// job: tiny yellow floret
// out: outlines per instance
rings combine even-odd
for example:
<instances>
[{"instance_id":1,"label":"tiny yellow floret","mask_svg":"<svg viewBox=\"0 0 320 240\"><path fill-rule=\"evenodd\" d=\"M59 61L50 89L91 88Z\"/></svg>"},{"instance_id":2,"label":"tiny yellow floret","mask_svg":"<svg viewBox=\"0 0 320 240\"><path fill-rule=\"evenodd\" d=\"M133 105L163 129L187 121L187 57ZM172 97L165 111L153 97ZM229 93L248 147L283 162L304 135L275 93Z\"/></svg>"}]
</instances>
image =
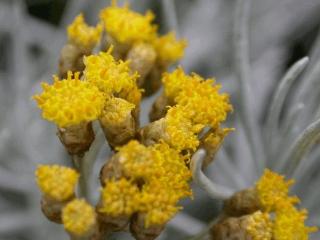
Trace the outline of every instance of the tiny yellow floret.
<instances>
[{"instance_id":1,"label":"tiny yellow floret","mask_svg":"<svg viewBox=\"0 0 320 240\"><path fill-rule=\"evenodd\" d=\"M57 201L64 201L68 199L74 195L75 187L78 181L79 175L76 171L70 168L56 165L39 165L35 173L37 183L40 189L45 196Z\"/></svg>"},{"instance_id":2,"label":"tiny yellow floret","mask_svg":"<svg viewBox=\"0 0 320 240\"><path fill-rule=\"evenodd\" d=\"M138 210L140 202L140 192L138 187L130 181L122 177L119 181L113 180L108 180L105 182L105 186L101 191L101 201L102 205L98 211L114 217L121 216L129 216Z\"/></svg>"},{"instance_id":3,"label":"tiny yellow floret","mask_svg":"<svg viewBox=\"0 0 320 240\"><path fill-rule=\"evenodd\" d=\"M103 92L108 95L112 95L115 94L127 96L126 100L130 101L135 104L140 101L141 95L139 91L134 91L135 96L130 98L130 92L137 89L136 81L139 76L136 72L131 74L128 61L121 61L123 60L116 61L111 54L113 48L111 48L106 52L101 52L97 55L92 55L84 58L85 69L84 72L84 79L91 84L99 88L99 90Z\"/></svg>"},{"instance_id":4,"label":"tiny yellow floret","mask_svg":"<svg viewBox=\"0 0 320 240\"><path fill-rule=\"evenodd\" d=\"M75 199L69 203L63 208L62 215L62 220L64 227L67 231L73 235L80 237L86 236L93 233L96 223L96 216L94 208L84 200L82 199Z\"/></svg>"},{"instance_id":5,"label":"tiny yellow floret","mask_svg":"<svg viewBox=\"0 0 320 240\"><path fill-rule=\"evenodd\" d=\"M95 27L91 27L86 24L84 20L83 14L79 14L74 20L72 24L69 25L67 29L68 37L69 41L77 45L77 46L82 47L86 49L91 49L99 42L102 30L102 26L103 25L99 24Z\"/></svg>"},{"instance_id":6,"label":"tiny yellow floret","mask_svg":"<svg viewBox=\"0 0 320 240\"><path fill-rule=\"evenodd\" d=\"M79 73L73 74L69 71L67 79L59 80L58 77L54 76L54 83L50 85L46 83L42 83L43 93L40 94L33 97L37 102L39 107L42 111L42 117L47 120L55 123L60 127L66 127L79 124L83 122L88 122L97 119L100 115L104 106L105 98L104 94L96 87L87 82L79 80Z\"/></svg>"},{"instance_id":7,"label":"tiny yellow floret","mask_svg":"<svg viewBox=\"0 0 320 240\"><path fill-rule=\"evenodd\" d=\"M135 105L125 100L124 99L111 97L112 98L107 99L103 113L103 117L106 122L114 124L121 123L126 120L131 113L131 112L135 107Z\"/></svg>"},{"instance_id":8,"label":"tiny yellow floret","mask_svg":"<svg viewBox=\"0 0 320 240\"><path fill-rule=\"evenodd\" d=\"M125 44L132 44L136 42L145 41L149 41L155 37L157 28L156 25L153 25L152 22L154 18L154 14L149 10L144 16L138 13L130 10L128 4L127 4L122 7L117 6L116 1L113 1L111 6L106 8L101 11L100 16L101 19L104 24L107 33L111 35L115 39L119 42Z\"/></svg>"},{"instance_id":9,"label":"tiny yellow floret","mask_svg":"<svg viewBox=\"0 0 320 240\"><path fill-rule=\"evenodd\" d=\"M307 210L298 210L291 204L287 202L282 202L281 206L279 206L276 212L275 221L274 219L273 238L275 240L295 240L293 239L302 240L309 240L309 234L318 231L318 227L311 227L305 226L305 221L307 217Z\"/></svg>"},{"instance_id":10,"label":"tiny yellow floret","mask_svg":"<svg viewBox=\"0 0 320 240\"><path fill-rule=\"evenodd\" d=\"M268 213L263 213L260 211L258 211L254 213L248 218L248 224L246 229L252 238L252 240L271 240L272 238L272 230L273 224Z\"/></svg>"},{"instance_id":11,"label":"tiny yellow floret","mask_svg":"<svg viewBox=\"0 0 320 240\"><path fill-rule=\"evenodd\" d=\"M258 181L255 186L258 196L260 203L264 209L264 210L269 211L273 211L277 208L277 204L284 202L288 202L292 204L298 203L299 199L296 197L292 197L288 195L290 186L294 183L294 180L285 181L283 176L280 175L267 169L266 169L262 177Z\"/></svg>"},{"instance_id":12,"label":"tiny yellow floret","mask_svg":"<svg viewBox=\"0 0 320 240\"><path fill-rule=\"evenodd\" d=\"M156 51L158 60L162 63L166 64L167 65L171 64L177 61L182 58L184 54L184 50L187 44L186 40L177 40L174 31L163 36L155 38L154 42L153 40L153 45Z\"/></svg>"}]
</instances>

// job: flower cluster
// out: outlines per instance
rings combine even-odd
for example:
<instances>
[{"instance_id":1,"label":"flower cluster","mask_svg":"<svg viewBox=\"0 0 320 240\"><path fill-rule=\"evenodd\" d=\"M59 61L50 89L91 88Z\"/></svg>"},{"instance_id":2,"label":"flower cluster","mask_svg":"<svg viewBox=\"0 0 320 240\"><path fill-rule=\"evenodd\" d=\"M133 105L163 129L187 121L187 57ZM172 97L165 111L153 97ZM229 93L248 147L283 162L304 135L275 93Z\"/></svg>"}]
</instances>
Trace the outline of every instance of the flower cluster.
<instances>
[{"instance_id":1,"label":"flower cluster","mask_svg":"<svg viewBox=\"0 0 320 240\"><path fill-rule=\"evenodd\" d=\"M254 240L259 240L263 239L270 240L281 240L298 239L307 240L310 233L317 231L317 227L311 227L305 226L305 221L307 217L307 211L304 209L297 209L295 205L300 201L298 197L289 195L289 187L293 184L293 180L286 181L283 176L266 169L261 177L256 183L254 188L245 190L238 193L225 202L225 213L232 218L226 218L215 226L212 233L213 234L221 232L222 225L226 223L230 224L231 219L238 223L242 222L243 224L234 232L246 232ZM233 214L238 217L230 216Z\"/></svg>"},{"instance_id":2,"label":"flower cluster","mask_svg":"<svg viewBox=\"0 0 320 240\"><path fill-rule=\"evenodd\" d=\"M224 129L220 126L226 119L232 108L227 94L219 93L220 87L213 79L205 79L194 73L188 76L180 67L171 73L166 73L167 68L182 57L187 43L183 40L177 40L173 31L163 36L158 35L156 25L152 23L154 16L150 11L143 15L132 11L127 4L120 8L114 0L112 5L102 10L100 14L100 23L95 27L90 27L85 23L82 15L77 16L73 23L68 27L68 42L61 52L59 73L60 79L56 76L52 85L42 83L43 93L33 96L42 112L43 118L56 124L58 128L58 136L72 159L73 169L55 165L39 167L36 172L37 181L42 194L41 209L48 219L57 223L62 223L72 239L102 239L107 233L129 230L136 239L155 239L161 232L167 222L182 208L178 203L182 198L193 196L190 185L191 173L189 166L190 157L200 147L205 148L210 163L230 129ZM101 168L100 175L101 185L100 200L94 207L78 197L88 197L85 165L95 149L91 147L98 130L103 131L106 140L114 153ZM139 122L140 104L143 97L154 92L160 87L164 83L163 103L155 107L163 114L158 118L153 120L154 110L150 113L151 123L141 128ZM99 51L95 54L91 53L99 42ZM93 121L100 123L100 128L93 128ZM79 180L79 191L74 189ZM89 164L94 164L93 158Z\"/></svg>"},{"instance_id":3,"label":"flower cluster","mask_svg":"<svg viewBox=\"0 0 320 240\"><path fill-rule=\"evenodd\" d=\"M132 141L120 148L117 154L106 165L101 178L105 185L102 191L100 212L104 213L109 217L119 217L128 216L129 219L133 213L144 214L144 223L147 228L152 225L162 225L168 221L181 207L176 206L179 199L191 195L191 190L188 184L191 174L185 163L185 159L175 150L171 148L164 142L147 147L141 144L137 141Z\"/></svg>"}]
</instances>

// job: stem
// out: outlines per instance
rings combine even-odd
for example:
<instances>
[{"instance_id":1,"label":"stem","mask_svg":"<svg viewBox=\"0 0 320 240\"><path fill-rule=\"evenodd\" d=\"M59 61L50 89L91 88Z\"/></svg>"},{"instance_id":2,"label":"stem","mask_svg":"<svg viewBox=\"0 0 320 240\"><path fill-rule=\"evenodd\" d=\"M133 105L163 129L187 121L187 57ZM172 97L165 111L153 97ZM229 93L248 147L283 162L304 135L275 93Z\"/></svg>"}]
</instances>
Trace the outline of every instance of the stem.
<instances>
[{"instance_id":1,"label":"stem","mask_svg":"<svg viewBox=\"0 0 320 240\"><path fill-rule=\"evenodd\" d=\"M232 196L233 192L232 190L228 188L215 183L208 178L202 171L202 166L205 155L205 150L201 149L199 149L193 156L191 160L191 168L193 179L202 189L206 191L211 198L215 199L219 199L223 200L228 198Z\"/></svg>"},{"instance_id":2,"label":"stem","mask_svg":"<svg viewBox=\"0 0 320 240\"><path fill-rule=\"evenodd\" d=\"M82 156L77 155L73 155L72 158L73 164L75 168L76 168L80 175L79 182L79 193L80 197L82 197L86 199L88 198L88 181L87 183L88 174L86 170L86 166L85 161L86 159Z\"/></svg>"}]
</instances>

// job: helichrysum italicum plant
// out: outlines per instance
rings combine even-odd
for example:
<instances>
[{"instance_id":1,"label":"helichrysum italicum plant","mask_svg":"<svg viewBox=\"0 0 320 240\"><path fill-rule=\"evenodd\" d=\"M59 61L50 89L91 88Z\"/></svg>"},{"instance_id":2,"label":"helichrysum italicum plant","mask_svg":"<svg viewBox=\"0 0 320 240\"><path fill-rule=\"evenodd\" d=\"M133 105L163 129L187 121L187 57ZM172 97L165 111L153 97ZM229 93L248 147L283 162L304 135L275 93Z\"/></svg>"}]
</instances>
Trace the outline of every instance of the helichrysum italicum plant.
<instances>
[{"instance_id":1,"label":"helichrysum italicum plant","mask_svg":"<svg viewBox=\"0 0 320 240\"><path fill-rule=\"evenodd\" d=\"M212 79L205 79L194 73L189 75L180 67L167 73L169 67L183 57L186 40L177 40L174 31L162 36L157 33L157 27L153 22L154 16L152 12L148 12L144 15L132 11L128 5L120 6L113 0L112 5L100 11L100 21L96 27L87 26L81 13L68 28L68 41L61 51L59 72L52 85L43 83L43 93L33 96L42 112L43 118L56 124L58 128L58 136L72 159L73 169L60 166L39 166L36 172L37 182L42 193L42 210L48 219L62 224L72 239L103 239L114 231L130 231L134 238L144 240L157 238L169 220L182 208L179 204L180 199L193 196L190 186L191 177L211 194L225 199L224 208L217 221L211 228L212 239L242 239L265 240L288 240L297 235L301 239L308 239L309 233L316 231L316 227L305 227L304 222L307 216L306 210L297 210L298 197L288 197L289 187L293 181L284 181L283 177L267 169L255 186L237 193L219 192L202 173L202 163L206 166L212 161L224 139L233 128L224 128L222 125L233 108L230 103L228 94L220 93L221 86ZM92 205L78 196L89 199L87 188L88 182L88 156L98 127L94 130L92 124L97 121L114 153L101 168L100 175L101 188L99 201ZM139 123L140 102L143 98L159 89L163 83L163 91L153 104L150 114L151 122L142 128ZM79 176L79 191L75 191Z\"/></svg>"}]
</instances>

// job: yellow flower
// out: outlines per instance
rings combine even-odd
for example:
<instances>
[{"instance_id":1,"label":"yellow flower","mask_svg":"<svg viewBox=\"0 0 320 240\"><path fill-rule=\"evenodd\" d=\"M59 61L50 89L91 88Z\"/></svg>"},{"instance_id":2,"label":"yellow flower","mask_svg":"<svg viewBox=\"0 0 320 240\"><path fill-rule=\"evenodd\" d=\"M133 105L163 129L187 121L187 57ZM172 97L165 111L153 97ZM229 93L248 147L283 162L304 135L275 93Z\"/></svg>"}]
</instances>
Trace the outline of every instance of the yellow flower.
<instances>
[{"instance_id":1,"label":"yellow flower","mask_svg":"<svg viewBox=\"0 0 320 240\"><path fill-rule=\"evenodd\" d=\"M176 192L172 189L164 187L161 182L153 181L152 182L143 186L142 192L140 200L141 204L140 205L140 212L145 213L145 227L147 228L152 225L163 225L175 215L178 211L183 208L176 205L178 201L180 196L176 194Z\"/></svg>"},{"instance_id":2,"label":"yellow flower","mask_svg":"<svg viewBox=\"0 0 320 240\"><path fill-rule=\"evenodd\" d=\"M182 58L184 54L184 50L187 44L185 40L177 40L174 31L163 36L155 38L153 42L152 42L155 49L157 53L157 57L159 61L164 63L169 64L173 63Z\"/></svg>"},{"instance_id":3,"label":"yellow flower","mask_svg":"<svg viewBox=\"0 0 320 240\"><path fill-rule=\"evenodd\" d=\"M163 139L171 146L179 151L185 150L189 149L194 150L198 147L199 143L199 139L197 138L197 134L202 130L204 126L199 124L195 125L191 123L193 122L186 116L186 109L180 106L174 106L169 109L165 117L167 139Z\"/></svg>"},{"instance_id":4,"label":"yellow flower","mask_svg":"<svg viewBox=\"0 0 320 240\"><path fill-rule=\"evenodd\" d=\"M37 184L44 195L57 201L64 201L68 199L74 195L75 187L79 178L79 174L74 170L70 168L65 167L56 165L40 165L35 172Z\"/></svg>"},{"instance_id":5,"label":"yellow flower","mask_svg":"<svg viewBox=\"0 0 320 240\"><path fill-rule=\"evenodd\" d=\"M94 208L84 200L80 199L75 199L69 203L63 208L62 213L62 221L65 229L70 233L77 236L82 237L80 236L85 236L88 234L92 234L93 231L96 224L96 216Z\"/></svg>"},{"instance_id":6,"label":"yellow flower","mask_svg":"<svg viewBox=\"0 0 320 240\"><path fill-rule=\"evenodd\" d=\"M140 193L138 187L130 181L122 177L119 181L113 180L108 180L105 182L105 186L101 191L101 201L102 205L98 211L114 217L121 216L129 216L138 210L140 198Z\"/></svg>"},{"instance_id":7,"label":"yellow flower","mask_svg":"<svg viewBox=\"0 0 320 240\"><path fill-rule=\"evenodd\" d=\"M99 24L95 27L91 27L86 24L85 22L82 14L79 14L74 20L72 24L68 26L67 30L68 36L69 41L70 41L81 47L88 49L92 49L99 41L101 34L102 30L102 26Z\"/></svg>"},{"instance_id":8,"label":"yellow flower","mask_svg":"<svg viewBox=\"0 0 320 240\"><path fill-rule=\"evenodd\" d=\"M105 26L106 32L116 39L119 43L131 44L142 41L150 41L155 36L157 27L151 23L154 18L153 12L149 11L144 15L135 12L130 10L127 4L122 7L118 7L116 1L112 1L112 5L102 10L100 14L100 17Z\"/></svg>"},{"instance_id":9,"label":"yellow flower","mask_svg":"<svg viewBox=\"0 0 320 240\"><path fill-rule=\"evenodd\" d=\"M288 202L281 202L276 212L275 221L274 219L273 238L275 240L309 240L309 233L318 231L317 227L311 227L305 226L304 222L307 217L307 211L303 210L299 211L293 205Z\"/></svg>"},{"instance_id":10,"label":"yellow flower","mask_svg":"<svg viewBox=\"0 0 320 240\"><path fill-rule=\"evenodd\" d=\"M68 72L68 78L60 81L55 75L53 86L46 83L42 83L43 93L39 95L35 95L33 98L37 101L39 107L42 111L42 115L44 119L51 121L58 125L60 127L67 127L73 125L77 125L83 122L88 122L97 119L101 113L104 105L105 98L104 94L99 91L98 88L90 84L90 83L79 80L79 73L72 74L71 72Z\"/></svg>"},{"instance_id":11,"label":"yellow flower","mask_svg":"<svg viewBox=\"0 0 320 240\"><path fill-rule=\"evenodd\" d=\"M113 48L111 48L106 52L101 52L97 55L92 55L84 58L84 62L85 66L84 75L85 80L99 88L99 90L109 95L116 94L121 95L125 95L127 100L136 101L131 103L140 102L141 94L137 89L136 81L138 77L138 73L131 74L128 61L125 62L121 60L116 61L111 54ZM136 90L131 94L135 95L133 97L129 94L131 90Z\"/></svg>"},{"instance_id":12,"label":"yellow flower","mask_svg":"<svg viewBox=\"0 0 320 240\"><path fill-rule=\"evenodd\" d=\"M272 231L273 223L268 213L262 213L261 211L257 211L248 217L248 224L246 228L246 229L252 238L252 240L271 240L272 238Z\"/></svg>"},{"instance_id":13,"label":"yellow flower","mask_svg":"<svg viewBox=\"0 0 320 240\"><path fill-rule=\"evenodd\" d=\"M299 199L296 197L292 197L288 196L289 191L289 187L294 183L294 180L285 181L283 176L273 172L266 168L263 175L258 181L255 186L260 203L265 211L273 211L277 208L277 204L283 202L287 202L293 204L299 202Z\"/></svg>"},{"instance_id":14,"label":"yellow flower","mask_svg":"<svg viewBox=\"0 0 320 240\"><path fill-rule=\"evenodd\" d=\"M105 110L103 113L103 119L109 123L113 123L114 124L123 122L127 118L130 113L135 107L135 105L125 100L124 99L111 97L106 101L105 106Z\"/></svg>"}]
</instances>

